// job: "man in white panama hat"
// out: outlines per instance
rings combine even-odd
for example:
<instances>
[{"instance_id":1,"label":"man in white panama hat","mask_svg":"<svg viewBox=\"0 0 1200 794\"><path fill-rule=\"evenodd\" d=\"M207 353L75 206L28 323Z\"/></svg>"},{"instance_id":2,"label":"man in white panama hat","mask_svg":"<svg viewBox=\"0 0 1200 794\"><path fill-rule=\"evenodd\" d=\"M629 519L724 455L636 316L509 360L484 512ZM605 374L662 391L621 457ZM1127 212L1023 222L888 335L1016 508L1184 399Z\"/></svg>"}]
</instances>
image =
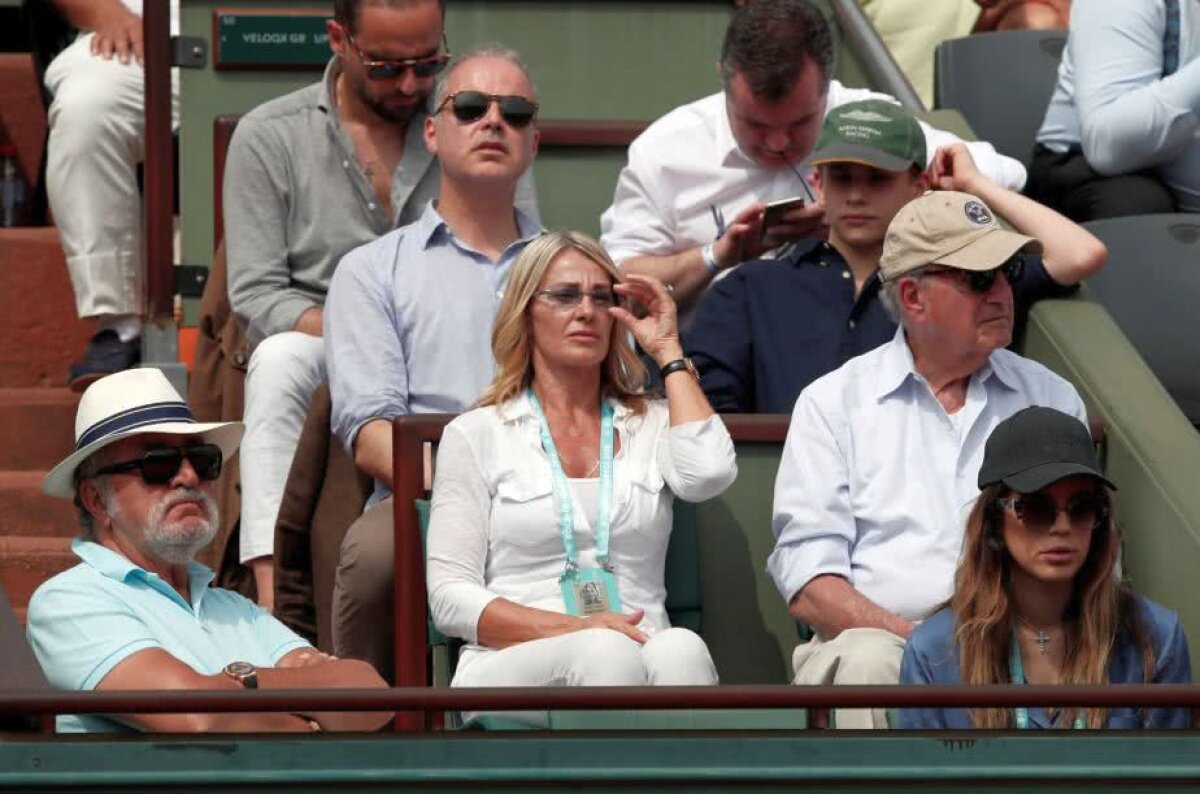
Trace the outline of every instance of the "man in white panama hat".
<instances>
[{"instance_id":1,"label":"man in white panama hat","mask_svg":"<svg viewBox=\"0 0 1200 794\"><path fill-rule=\"evenodd\" d=\"M48 495L75 500L83 533L71 546L82 562L41 585L29 604L27 633L31 645L51 684L67 690L198 690L296 688L384 687L384 683L367 663L323 655L259 607L234 592L209 587L214 573L192 559L215 535L219 519L211 491L225 458L235 451L243 433L241 422L199 424L159 369L126 370L98 380L84 393L77 412L74 451L45 477L42 488ZM109 731L127 729L173 732L374 730L392 717L385 713L232 713L228 714L177 714L65 715L58 718L59 731Z\"/></svg>"}]
</instances>

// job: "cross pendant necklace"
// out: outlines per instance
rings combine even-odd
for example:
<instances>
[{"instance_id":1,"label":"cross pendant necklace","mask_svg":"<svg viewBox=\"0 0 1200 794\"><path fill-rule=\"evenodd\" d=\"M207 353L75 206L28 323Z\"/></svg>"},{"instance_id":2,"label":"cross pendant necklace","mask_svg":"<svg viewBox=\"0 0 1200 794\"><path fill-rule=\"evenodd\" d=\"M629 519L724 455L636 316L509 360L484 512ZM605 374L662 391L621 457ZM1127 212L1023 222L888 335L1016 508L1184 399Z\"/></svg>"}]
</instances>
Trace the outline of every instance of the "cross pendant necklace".
<instances>
[{"instance_id":1,"label":"cross pendant necklace","mask_svg":"<svg viewBox=\"0 0 1200 794\"><path fill-rule=\"evenodd\" d=\"M1042 629L1038 628L1035 634L1035 639L1038 645L1040 654L1045 656L1047 653L1047 646L1049 645L1050 639L1049 635Z\"/></svg>"}]
</instances>

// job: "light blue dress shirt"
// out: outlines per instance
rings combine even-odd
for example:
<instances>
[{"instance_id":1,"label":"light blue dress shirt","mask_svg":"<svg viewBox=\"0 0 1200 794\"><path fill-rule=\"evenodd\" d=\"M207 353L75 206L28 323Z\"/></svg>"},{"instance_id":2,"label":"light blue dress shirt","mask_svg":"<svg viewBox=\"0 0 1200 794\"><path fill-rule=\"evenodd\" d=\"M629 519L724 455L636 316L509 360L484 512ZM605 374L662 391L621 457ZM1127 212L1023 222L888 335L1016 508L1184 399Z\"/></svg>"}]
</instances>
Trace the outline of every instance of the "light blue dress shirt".
<instances>
[{"instance_id":1,"label":"light blue dress shirt","mask_svg":"<svg viewBox=\"0 0 1200 794\"><path fill-rule=\"evenodd\" d=\"M187 602L166 581L102 545L77 539L71 549L83 562L45 582L34 594L28 608L27 638L51 685L64 690L93 690L117 664L138 651L158 647L205 676L218 673L230 662L241 660L258 666L271 667L292 651L310 644L254 603L232 591L209 587L214 575L210 569L194 561L188 564L190 598ZM60 732L125 730L122 724L94 715L60 715L56 725Z\"/></svg>"},{"instance_id":2,"label":"light blue dress shirt","mask_svg":"<svg viewBox=\"0 0 1200 794\"><path fill-rule=\"evenodd\" d=\"M777 543L768 561L768 571L786 602L813 578L827 573L844 577L863 595L889 611L911 620L923 619L949 597L961 547L966 515L978 493L977 477L987 437L999 422L1030 404L1055 408L1087 422L1085 408L1073 386L1044 366L1003 349L994 351L985 366L970 377L965 405L951 418L917 371L901 328L890 342L851 360L803 390L794 409L775 484L773 528Z\"/></svg>"},{"instance_id":3,"label":"light blue dress shirt","mask_svg":"<svg viewBox=\"0 0 1200 794\"><path fill-rule=\"evenodd\" d=\"M1076 0L1072 3L1069 36L1059 69L1058 81L1037 140L1052 151L1063 152L1079 144L1090 165L1101 174L1111 175L1156 167L1184 210L1200 212L1200 58L1200 5L1193 0L1179 1L1179 54L1177 71L1164 78L1164 40L1167 18L1164 0Z\"/></svg>"},{"instance_id":4,"label":"light blue dress shirt","mask_svg":"<svg viewBox=\"0 0 1200 794\"><path fill-rule=\"evenodd\" d=\"M495 364L490 343L492 327L513 260L541 231L540 225L517 209L516 216L520 235L495 262L456 238L431 201L418 221L351 251L342 260L333 277L323 316L327 364L332 400L332 430L352 455L356 435L366 422L416 413L458 413L468 408L493 379ZM384 485L377 482L372 504L390 493Z\"/></svg>"},{"instance_id":5,"label":"light blue dress shirt","mask_svg":"<svg viewBox=\"0 0 1200 794\"><path fill-rule=\"evenodd\" d=\"M954 635L954 618L950 609L943 609L916 628L908 641L901 664L899 683L946 685L961 684L960 667ZM1150 600L1138 595L1143 625L1154 647L1155 661L1154 683L1186 684L1192 681L1188 644L1177 614ZM1109 709L1105 728L1186 728L1191 726L1190 710L1186 708L1168 708L1152 709L1144 717L1136 708ZM903 728L946 729L968 729L974 727L966 709L913 709L899 709L899 725ZM1141 684L1144 680L1142 650L1123 637L1114 647L1109 669L1109 681L1113 684ZM1042 729L1052 727L1052 720L1044 708L1028 708L1030 727Z\"/></svg>"}]
</instances>

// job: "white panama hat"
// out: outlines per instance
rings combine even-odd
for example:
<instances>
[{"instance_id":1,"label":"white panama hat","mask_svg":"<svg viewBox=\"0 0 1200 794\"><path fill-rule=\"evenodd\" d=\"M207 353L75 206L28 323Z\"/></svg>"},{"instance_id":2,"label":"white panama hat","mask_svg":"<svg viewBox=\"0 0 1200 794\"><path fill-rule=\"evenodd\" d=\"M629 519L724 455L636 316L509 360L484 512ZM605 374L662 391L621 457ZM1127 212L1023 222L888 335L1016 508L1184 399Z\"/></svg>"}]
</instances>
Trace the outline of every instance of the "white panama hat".
<instances>
[{"instance_id":1,"label":"white panama hat","mask_svg":"<svg viewBox=\"0 0 1200 794\"><path fill-rule=\"evenodd\" d=\"M75 495L74 475L78 466L91 455L104 447L129 436L156 433L202 436L205 441L219 446L226 461L238 447L244 428L241 422L196 423L187 405L159 369L146 367L127 370L103 377L92 384L84 393L78 407L75 424L75 451L46 475L42 484L43 493L72 500Z\"/></svg>"}]
</instances>

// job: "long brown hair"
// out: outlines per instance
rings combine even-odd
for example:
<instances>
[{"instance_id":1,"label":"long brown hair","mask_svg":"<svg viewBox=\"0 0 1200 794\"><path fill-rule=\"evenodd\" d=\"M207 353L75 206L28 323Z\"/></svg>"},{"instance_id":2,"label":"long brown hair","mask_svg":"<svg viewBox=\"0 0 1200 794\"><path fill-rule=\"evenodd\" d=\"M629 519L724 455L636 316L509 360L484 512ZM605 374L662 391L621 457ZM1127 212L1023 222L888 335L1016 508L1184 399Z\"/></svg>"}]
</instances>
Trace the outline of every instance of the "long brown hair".
<instances>
[{"instance_id":1,"label":"long brown hair","mask_svg":"<svg viewBox=\"0 0 1200 794\"><path fill-rule=\"evenodd\" d=\"M497 367L496 376L477 401L477 407L501 404L521 394L533 381L532 346L528 308L552 262L566 250L577 251L604 269L615 284L621 281L619 270L604 250L595 240L579 232L565 231L544 234L528 244L514 262L493 328L491 344ZM610 336L609 351L602 365L600 386L601 396L615 398L623 402L637 415L645 410L644 390L647 374L622 326L616 323Z\"/></svg>"},{"instance_id":2,"label":"long brown hair","mask_svg":"<svg viewBox=\"0 0 1200 794\"><path fill-rule=\"evenodd\" d=\"M948 604L954 614L962 684L972 685L1010 683L1009 663L1015 616L1010 590L1012 559L1003 543L1003 509L996 502L1009 492L1001 483L986 487L980 494L967 520L963 556L956 571L954 593ZM1155 667L1155 652L1141 617L1138 603L1130 588L1117 577L1116 566L1121 545L1107 492L1098 482L1095 486L1108 507L1099 525L1094 529L1084 563L1074 578L1072 596L1064 616L1066 651L1061 678L1062 684L1095 685L1108 684L1110 660L1118 640L1124 637L1142 650L1145 683L1151 683ZM1013 728L1011 709L971 709L972 721L977 728ZM1103 728L1107 717L1107 709L1087 707L1084 711L1087 728ZM1064 709L1057 724L1070 726L1076 717L1076 709Z\"/></svg>"}]
</instances>

